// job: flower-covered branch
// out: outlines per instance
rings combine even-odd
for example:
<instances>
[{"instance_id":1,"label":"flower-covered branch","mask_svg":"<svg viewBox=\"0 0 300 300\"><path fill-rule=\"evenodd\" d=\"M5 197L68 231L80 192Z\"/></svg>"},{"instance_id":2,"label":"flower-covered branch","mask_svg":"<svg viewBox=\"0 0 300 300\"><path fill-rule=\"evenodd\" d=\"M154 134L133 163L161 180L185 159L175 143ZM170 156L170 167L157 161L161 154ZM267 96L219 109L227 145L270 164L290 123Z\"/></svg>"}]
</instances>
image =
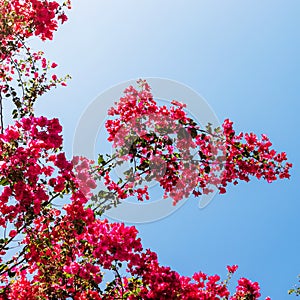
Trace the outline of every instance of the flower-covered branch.
<instances>
[{"instance_id":1,"label":"flower-covered branch","mask_svg":"<svg viewBox=\"0 0 300 300\"><path fill-rule=\"evenodd\" d=\"M228 276L223 282L219 276L197 272L191 277L181 275L170 268L160 264L156 253L143 247L136 228L119 223L111 223L101 217L104 211L114 205L118 205L129 196L134 196L139 200L149 199L148 187L144 183L156 180L163 189L165 197L171 197L175 205L185 197L202 195L211 192L213 186L224 194L228 183L237 184L238 180L249 181L251 176L271 182L279 178L289 178L290 165L284 152L278 153L271 148L272 144L264 134L259 140L253 133L236 135L229 120L224 121L222 128L201 127L187 115L184 104L173 100L170 107L158 105L150 91L150 87L143 79L138 82L139 88L128 87L118 103L108 112L111 118L106 124L109 137L115 148L115 154L111 156L100 155L96 163L82 157L67 158L63 150L62 128L58 120L35 115L34 106L38 98L59 84L66 85L64 77L60 79L52 72L58 65L48 60L42 51L35 52L30 49L27 39L34 36L44 41L51 40L59 24L68 20L63 9L72 7L69 0L61 4L55 1L41 0L0 0L0 165L0 227L2 235L0 239L0 299L110 299L149 299L220 299L243 300L260 298L260 289L258 283L245 278L239 278L235 292L230 294L228 284L238 266L227 266ZM14 123L10 125L3 124L4 111L3 103L10 99L16 108L12 111ZM132 165L117 181L111 176L111 172L126 161ZM95 193L98 180L104 182L105 189ZM113 278L105 286L107 273Z\"/></svg>"}]
</instances>

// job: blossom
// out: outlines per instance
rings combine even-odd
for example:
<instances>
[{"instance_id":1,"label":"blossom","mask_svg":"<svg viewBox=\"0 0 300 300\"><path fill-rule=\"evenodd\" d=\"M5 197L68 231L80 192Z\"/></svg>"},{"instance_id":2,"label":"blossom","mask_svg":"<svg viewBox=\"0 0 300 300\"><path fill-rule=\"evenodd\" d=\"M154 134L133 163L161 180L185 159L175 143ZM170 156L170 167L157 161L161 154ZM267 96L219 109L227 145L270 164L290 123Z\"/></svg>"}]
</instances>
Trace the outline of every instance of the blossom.
<instances>
[{"instance_id":1,"label":"blossom","mask_svg":"<svg viewBox=\"0 0 300 300\"><path fill-rule=\"evenodd\" d=\"M214 191L208 185L213 185L218 188L220 194L225 194L228 183L238 184L239 180L248 182L251 176L271 182L278 179L289 178L289 171L292 166L287 160L285 152L278 153L271 148L272 144L266 135L262 135L261 140L253 133L241 133L237 134L233 128L233 122L227 119L223 122L222 128L212 128L210 123L206 128L202 128L192 119L187 116L185 105L175 100L171 102L172 106L168 108L157 104L146 81L140 80L136 83L141 87L137 89L132 86L125 89L123 97L109 111L109 115L114 118L107 120L105 125L109 135L108 141L112 142L118 154L117 160L119 164L129 160L134 164L135 174L130 178L130 182L140 182L152 180L157 180L164 191L164 198L171 197L175 206L178 201L191 195L200 196ZM104 178L109 190L118 195L120 200L136 194L139 200L148 198L147 188L143 189L130 188L128 184L123 184L122 180L118 182L111 179L109 169ZM160 160L161 171L157 172L155 167L158 156ZM196 154L192 154L191 149Z\"/></svg>"},{"instance_id":2,"label":"blossom","mask_svg":"<svg viewBox=\"0 0 300 300\"><path fill-rule=\"evenodd\" d=\"M236 265L229 266L228 264L227 269L229 273L235 273L238 268L238 266Z\"/></svg>"}]
</instances>

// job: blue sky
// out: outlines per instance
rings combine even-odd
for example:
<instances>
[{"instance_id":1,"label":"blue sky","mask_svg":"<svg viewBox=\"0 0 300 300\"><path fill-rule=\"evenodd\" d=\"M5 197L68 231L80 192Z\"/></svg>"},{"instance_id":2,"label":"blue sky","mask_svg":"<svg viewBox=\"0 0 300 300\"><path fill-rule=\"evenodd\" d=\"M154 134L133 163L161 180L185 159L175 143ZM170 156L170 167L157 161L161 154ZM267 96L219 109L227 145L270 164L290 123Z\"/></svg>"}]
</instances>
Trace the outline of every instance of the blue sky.
<instances>
[{"instance_id":1,"label":"blue sky","mask_svg":"<svg viewBox=\"0 0 300 300\"><path fill-rule=\"evenodd\" d=\"M132 0L106 1L86 0L73 2L73 9L69 14L70 20L60 29L53 42L42 45L49 57L60 64L59 72L71 74L73 78L66 89L58 89L41 99L37 106L37 114L59 117L64 126L65 146L71 156L73 136L80 117L87 106L99 93L120 82L143 77L161 77L178 81L191 87L205 98L222 122L227 117L234 121L237 131L252 131L258 134L266 133L279 151L286 151L289 159L294 165L291 179L270 184L255 180L229 188L226 195L217 195L205 209L199 209L197 201L192 199L170 216L157 222L137 225L144 244L157 252L161 263L170 266L182 274L190 275L199 270L212 274L226 275L226 264L238 264L240 268L232 282L242 275L260 283L263 297L268 295L275 299L289 299L294 297L287 295L287 290L293 286L300 271L299 213L300 209L299 175L299 126L300 46L299 19L300 1L252 1L148 0L140 1Z\"/></svg>"}]
</instances>

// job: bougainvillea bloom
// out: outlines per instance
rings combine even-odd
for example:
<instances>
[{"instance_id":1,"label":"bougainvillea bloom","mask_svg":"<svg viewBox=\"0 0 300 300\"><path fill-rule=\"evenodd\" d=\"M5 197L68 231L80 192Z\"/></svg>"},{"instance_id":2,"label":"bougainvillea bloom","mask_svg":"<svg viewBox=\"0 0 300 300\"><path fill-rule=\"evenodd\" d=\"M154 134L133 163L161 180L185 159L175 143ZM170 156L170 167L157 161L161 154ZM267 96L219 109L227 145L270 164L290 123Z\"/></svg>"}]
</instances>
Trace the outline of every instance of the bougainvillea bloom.
<instances>
[{"instance_id":1,"label":"bougainvillea bloom","mask_svg":"<svg viewBox=\"0 0 300 300\"><path fill-rule=\"evenodd\" d=\"M137 200L149 200L147 181L156 180L164 191L165 197L170 196L175 203L192 194L198 196L210 192L213 184L223 194L228 183L238 184L238 180L249 181L251 176L271 182L279 178L288 178L291 164L287 163L286 153L276 153L265 134L259 138L254 134L236 134L230 120L225 120L221 128L201 127L187 115L184 104L174 99L169 106L159 106L155 100L146 81L138 81L139 88L128 87L119 101L109 112L110 119L106 123L109 139L117 150L114 155L105 157L100 155L96 163L84 157L75 157L70 161L63 150L62 128L58 120L35 115L33 107L37 98L59 84L66 85L65 79L52 72L58 65L45 59L43 51L33 52L27 44L27 39L34 36L44 40L51 40L60 23L67 21L63 8L72 8L69 0L60 5L57 1L39 0L0 0L0 169L0 225L5 235L0 240L0 300L72 299L79 300L101 299L158 300L229 299L233 300L260 299L260 288L258 283L245 278L239 278L235 292L231 296L227 284L237 270L237 265L227 266L228 276L223 282L218 274L210 275L200 271L190 277L181 275L169 267L160 264L156 253L143 247L136 228L119 223L112 223L100 216L105 210L131 196L136 196ZM4 127L2 104L3 99L10 99L16 108L11 112L15 123ZM124 177L115 180L111 174L115 167L125 161L133 164ZM102 180L106 189L97 191L97 180Z\"/></svg>"}]
</instances>

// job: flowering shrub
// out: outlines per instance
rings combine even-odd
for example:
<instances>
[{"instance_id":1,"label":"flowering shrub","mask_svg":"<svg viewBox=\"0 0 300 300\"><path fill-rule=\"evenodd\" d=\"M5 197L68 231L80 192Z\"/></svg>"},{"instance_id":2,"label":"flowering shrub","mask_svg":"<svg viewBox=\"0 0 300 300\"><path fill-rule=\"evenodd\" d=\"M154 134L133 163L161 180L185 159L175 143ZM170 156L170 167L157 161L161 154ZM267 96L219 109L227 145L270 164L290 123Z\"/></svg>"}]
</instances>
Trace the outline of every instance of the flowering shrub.
<instances>
[{"instance_id":1,"label":"flowering shrub","mask_svg":"<svg viewBox=\"0 0 300 300\"><path fill-rule=\"evenodd\" d=\"M3 230L3 236L0 240L0 299L150 299L230 299L235 300L257 299L261 296L258 283L245 278L239 278L235 292L231 296L227 285L238 266L227 266L228 276L223 282L218 275L208 275L202 272L195 273L192 277L183 276L165 266L159 264L156 253L143 248L136 228L119 223L110 223L101 217L102 213L112 205L116 205L129 196L136 196L140 201L149 199L147 184L141 187L143 182L158 181L166 196L173 198L175 204L192 193L196 196L211 192L209 185L214 184L222 194L230 181L237 185L238 180L249 181L251 175L271 182L279 178L289 178L289 170L292 165L288 162L285 153L278 153L271 149L272 144L265 135L260 140L253 133L236 135L229 120L224 121L222 128L201 127L186 114L183 103L173 101L171 107L157 105L151 93L149 85L144 81L139 81L139 89L129 86L118 104L109 111L111 118L106 124L110 140L116 149L116 154L106 159L100 154L97 164L83 157L75 157L71 162L66 158L62 145L61 126L58 120L35 116L33 108L37 98L59 83L65 86L65 80L49 73L58 65L47 60L42 52L33 53L27 45L27 39L34 35L43 40L51 39L58 26L58 21L64 22L68 19L63 11L64 7L70 8L70 0L60 5L56 1L38 0L0 0L0 35L1 39L0 66L0 115L1 119L0 150L0 226ZM3 102L5 98L12 100L16 107L11 115L16 119L13 125L3 126ZM113 180L110 172L125 160L134 164L125 174L125 179ZM97 180L103 180L107 189L96 194L92 191L97 187ZM55 200L69 196L60 210L54 204ZM104 286L105 274L111 273L114 279ZM17 243L18 251L9 257L9 252Z\"/></svg>"}]
</instances>

